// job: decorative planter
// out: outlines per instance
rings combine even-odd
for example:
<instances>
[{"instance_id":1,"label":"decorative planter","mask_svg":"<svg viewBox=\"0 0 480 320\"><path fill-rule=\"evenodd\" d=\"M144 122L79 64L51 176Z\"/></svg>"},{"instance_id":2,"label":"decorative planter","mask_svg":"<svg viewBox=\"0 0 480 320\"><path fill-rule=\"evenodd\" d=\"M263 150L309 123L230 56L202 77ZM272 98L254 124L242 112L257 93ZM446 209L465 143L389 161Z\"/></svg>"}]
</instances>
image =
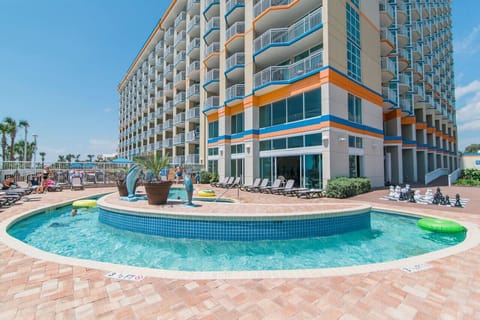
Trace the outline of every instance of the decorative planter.
<instances>
[{"instance_id":1,"label":"decorative planter","mask_svg":"<svg viewBox=\"0 0 480 320\"><path fill-rule=\"evenodd\" d=\"M117 182L116 183L119 194L122 197L127 197L128 195L128 189L126 185L126 180L117 180ZM133 194L135 194L135 191L136 189L139 185L139 180L137 180L134 187Z\"/></svg>"},{"instance_id":2,"label":"decorative planter","mask_svg":"<svg viewBox=\"0 0 480 320\"><path fill-rule=\"evenodd\" d=\"M158 181L154 182L145 182L144 187L145 185L145 191L147 195L148 203L152 205L166 204L167 202L168 196L171 186L174 183L171 181Z\"/></svg>"}]
</instances>

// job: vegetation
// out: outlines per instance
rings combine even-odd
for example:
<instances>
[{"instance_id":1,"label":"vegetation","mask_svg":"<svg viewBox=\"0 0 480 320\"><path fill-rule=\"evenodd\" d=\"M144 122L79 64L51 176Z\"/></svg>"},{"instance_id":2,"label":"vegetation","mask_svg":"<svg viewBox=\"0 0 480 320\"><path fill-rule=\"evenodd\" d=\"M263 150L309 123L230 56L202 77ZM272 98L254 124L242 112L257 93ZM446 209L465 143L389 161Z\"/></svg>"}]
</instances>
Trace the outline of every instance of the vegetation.
<instances>
[{"instance_id":1,"label":"vegetation","mask_svg":"<svg viewBox=\"0 0 480 320\"><path fill-rule=\"evenodd\" d=\"M371 181L367 178L352 178L340 177L338 178L330 179L327 184L326 191L326 196L332 198L339 198L341 199L351 197L360 194L365 193L370 191L371 187Z\"/></svg>"},{"instance_id":2,"label":"vegetation","mask_svg":"<svg viewBox=\"0 0 480 320\"><path fill-rule=\"evenodd\" d=\"M200 171L200 183L205 184L216 182L218 182L218 173L211 173L207 171Z\"/></svg>"},{"instance_id":3,"label":"vegetation","mask_svg":"<svg viewBox=\"0 0 480 320\"><path fill-rule=\"evenodd\" d=\"M28 132L29 123L24 120L17 121L10 117L6 117L0 124L1 144L1 156L4 161L25 161L31 161L32 159L35 148L35 142L26 142L26 139ZM24 128L24 140L16 141L17 137L17 133L19 128Z\"/></svg>"},{"instance_id":4,"label":"vegetation","mask_svg":"<svg viewBox=\"0 0 480 320\"><path fill-rule=\"evenodd\" d=\"M142 168L146 170L147 172L145 176L146 180L150 182L156 181L160 181L159 175L161 170L169 167L170 160L169 156L163 157L153 154L151 155L143 156L135 158L134 161L139 164Z\"/></svg>"},{"instance_id":5,"label":"vegetation","mask_svg":"<svg viewBox=\"0 0 480 320\"><path fill-rule=\"evenodd\" d=\"M464 152L467 153L474 153L480 151L480 144L472 144L466 147Z\"/></svg>"},{"instance_id":6,"label":"vegetation","mask_svg":"<svg viewBox=\"0 0 480 320\"><path fill-rule=\"evenodd\" d=\"M455 183L455 185L460 186L480 186L480 170L476 169L463 169L460 177Z\"/></svg>"}]
</instances>

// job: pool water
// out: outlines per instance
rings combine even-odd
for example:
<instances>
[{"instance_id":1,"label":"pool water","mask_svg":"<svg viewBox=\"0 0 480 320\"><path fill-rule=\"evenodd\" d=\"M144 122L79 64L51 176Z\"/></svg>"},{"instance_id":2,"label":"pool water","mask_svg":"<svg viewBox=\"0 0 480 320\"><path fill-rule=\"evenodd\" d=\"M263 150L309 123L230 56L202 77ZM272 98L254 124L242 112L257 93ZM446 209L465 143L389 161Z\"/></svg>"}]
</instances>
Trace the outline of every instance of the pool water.
<instances>
[{"instance_id":1,"label":"pool water","mask_svg":"<svg viewBox=\"0 0 480 320\"><path fill-rule=\"evenodd\" d=\"M259 241L214 241L183 239L175 239L146 235L114 229L99 222L97 208L81 208L75 217L70 216L71 206L66 206L35 215L18 222L7 230L10 235L30 245L45 251L65 256L128 265L171 270L194 271L223 271L309 269L349 266L383 262L419 255L458 244L465 239L466 233L450 234L436 233L420 229L416 224L418 218L374 212L371 213L371 228L334 236L289 240Z\"/></svg>"}]
</instances>

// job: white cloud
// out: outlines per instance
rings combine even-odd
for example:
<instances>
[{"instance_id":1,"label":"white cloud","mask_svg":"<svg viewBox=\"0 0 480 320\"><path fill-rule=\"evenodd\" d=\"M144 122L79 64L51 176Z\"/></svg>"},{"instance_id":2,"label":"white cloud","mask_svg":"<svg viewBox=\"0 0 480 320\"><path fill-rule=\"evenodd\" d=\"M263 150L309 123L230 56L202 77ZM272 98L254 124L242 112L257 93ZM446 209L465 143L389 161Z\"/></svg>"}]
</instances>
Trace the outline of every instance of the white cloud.
<instances>
[{"instance_id":1,"label":"white cloud","mask_svg":"<svg viewBox=\"0 0 480 320\"><path fill-rule=\"evenodd\" d=\"M476 91L477 95L480 91L480 80L475 80L464 86L458 86L455 91L455 95L457 100L461 99L462 97L471 93L475 93Z\"/></svg>"},{"instance_id":2,"label":"white cloud","mask_svg":"<svg viewBox=\"0 0 480 320\"><path fill-rule=\"evenodd\" d=\"M477 39L480 34L480 26L475 26L471 31L466 37L455 42L454 49L457 53L464 53L473 54L477 52L480 48L479 43Z\"/></svg>"}]
</instances>

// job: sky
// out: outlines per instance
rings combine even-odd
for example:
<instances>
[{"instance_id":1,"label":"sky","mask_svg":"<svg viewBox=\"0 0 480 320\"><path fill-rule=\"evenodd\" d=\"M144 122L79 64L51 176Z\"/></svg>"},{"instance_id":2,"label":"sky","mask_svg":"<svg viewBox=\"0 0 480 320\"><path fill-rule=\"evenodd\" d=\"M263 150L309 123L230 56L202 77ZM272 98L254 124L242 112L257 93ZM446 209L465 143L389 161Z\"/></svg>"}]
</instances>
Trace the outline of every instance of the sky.
<instances>
[{"instance_id":1,"label":"sky","mask_svg":"<svg viewBox=\"0 0 480 320\"><path fill-rule=\"evenodd\" d=\"M111 154L116 152L118 140L119 102L118 85L138 53L169 5L170 0L84 0L80 1L66 0L0 0L0 122L6 117L13 117L16 121L25 120L29 123L27 141L33 141L32 135L37 134L38 152L46 152L46 162L56 161L59 155L80 154L80 159L85 160L89 154ZM480 52L480 21L474 13L480 11L480 0L453 0L453 27L457 120L459 135L459 151L463 151L466 146L480 142L478 135L480 131L480 64L477 59ZM20 128L16 140L24 140L24 130Z\"/></svg>"}]
</instances>

